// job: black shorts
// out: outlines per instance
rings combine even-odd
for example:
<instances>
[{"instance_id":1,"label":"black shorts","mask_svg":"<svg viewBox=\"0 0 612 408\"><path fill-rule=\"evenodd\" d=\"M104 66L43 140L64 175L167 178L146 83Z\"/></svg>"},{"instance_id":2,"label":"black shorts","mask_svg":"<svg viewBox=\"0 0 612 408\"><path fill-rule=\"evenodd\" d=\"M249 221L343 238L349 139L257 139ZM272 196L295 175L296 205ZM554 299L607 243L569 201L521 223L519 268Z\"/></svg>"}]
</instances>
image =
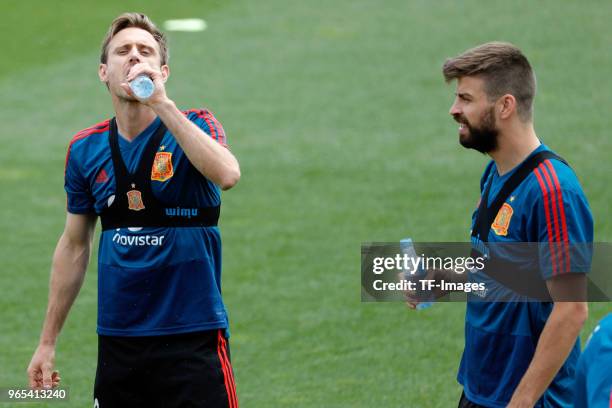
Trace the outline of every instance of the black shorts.
<instances>
[{"instance_id":1,"label":"black shorts","mask_svg":"<svg viewBox=\"0 0 612 408\"><path fill-rule=\"evenodd\" d=\"M474 403L468 400L463 391L459 402L458 408L487 408L480 405Z\"/></svg>"},{"instance_id":2,"label":"black shorts","mask_svg":"<svg viewBox=\"0 0 612 408\"><path fill-rule=\"evenodd\" d=\"M238 404L228 345L221 329L201 332L173 335L138 337L99 336L98 361L94 390L94 406L99 408L178 407L237 408Z\"/></svg>"}]
</instances>

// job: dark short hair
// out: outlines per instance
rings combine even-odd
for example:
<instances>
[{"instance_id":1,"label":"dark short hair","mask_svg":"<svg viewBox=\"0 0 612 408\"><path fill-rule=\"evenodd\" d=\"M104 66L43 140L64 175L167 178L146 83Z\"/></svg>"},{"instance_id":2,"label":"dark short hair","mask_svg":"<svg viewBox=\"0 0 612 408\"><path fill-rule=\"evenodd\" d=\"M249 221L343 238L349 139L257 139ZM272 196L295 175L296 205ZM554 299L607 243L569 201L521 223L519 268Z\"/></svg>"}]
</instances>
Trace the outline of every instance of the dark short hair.
<instances>
[{"instance_id":1,"label":"dark short hair","mask_svg":"<svg viewBox=\"0 0 612 408\"><path fill-rule=\"evenodd\" d=\"M517 110L520 120L529 121L533 116L533 103L536 92L536 80L535 75L529 62L519 48L510 43L498 42L489 42L470 49L455 57L446 60L442 69L444 77L447 82L467 76L478 76L484 79L485 91L489 100L494 100L505 94L510 94L514 96L517 102Z\"/></svg>"}]
</instances>

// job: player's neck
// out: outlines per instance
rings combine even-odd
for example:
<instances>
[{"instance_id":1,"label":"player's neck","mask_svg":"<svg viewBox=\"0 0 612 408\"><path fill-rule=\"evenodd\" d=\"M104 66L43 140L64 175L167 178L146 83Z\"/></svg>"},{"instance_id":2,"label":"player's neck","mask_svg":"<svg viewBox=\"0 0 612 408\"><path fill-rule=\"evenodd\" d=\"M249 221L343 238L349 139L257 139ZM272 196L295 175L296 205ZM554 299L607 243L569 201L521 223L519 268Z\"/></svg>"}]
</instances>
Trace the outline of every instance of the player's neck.
<instances>
[{"instance_id":1,"label":"player's neck","mask_svg":"<svg viewBox=\"0 0 612 408\"><path fill-rule=\"evenodd\" d=\"M117 99L112 101L115 108L116 117L118 132L126 139L131 141L144 131L155 119L157 115L155 113L151 108L138 102L121 100Z\"/></svg>"},{"instance_id":2,"label":"player's neck","mask_svg":"<svg viewBox=\"0 0 612 408\"><path fill-rule=\"evenodd\" d=\"M500 133L498 137L498 148L489 154L495 162L499 175L503 175L513 169L526 159L541 143L536 134L532 123L524 125L518 125Z\"/></svg>"}]
</instances>

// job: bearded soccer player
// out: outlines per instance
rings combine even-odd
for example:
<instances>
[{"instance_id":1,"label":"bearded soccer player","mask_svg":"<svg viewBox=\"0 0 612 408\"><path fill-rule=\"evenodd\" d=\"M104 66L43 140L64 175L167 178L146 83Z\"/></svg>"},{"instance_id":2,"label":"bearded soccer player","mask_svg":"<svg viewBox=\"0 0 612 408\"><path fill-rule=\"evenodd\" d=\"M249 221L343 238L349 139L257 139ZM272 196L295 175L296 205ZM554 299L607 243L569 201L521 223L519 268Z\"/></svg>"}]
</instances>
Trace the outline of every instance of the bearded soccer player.
<instances>
[{"instance_id":1,"label":"bearded soccer player","mask_svg":"<svg viewBox=\"0 0 612 408\"><path fill-rule=\"evenodd\" d=\"M465 346L457 378L463 387L459 407L517 408L522 407L570 407L573 399L573 377L580 350L578 336L589 311L582 298L569 302L557 301L572 288L584 286L589 263L580 257L570 256L569 244L593 242L593 222L588 203L576 176L569 166L540 141L533 126L533 103L536 91L535 75L528 60L518 48L508 43L493 42L481 45L446 61L442 69L446 82L456 80L456 96L449 113L459 124L459 140L462 146L490 155L491 159L481 179L481 200L473 216L471 243L476 250L499 243L535 243L545 248L558 250L555 256L537 259L538 281L549 294L551 301L522 302L468 301L465 324ZM439 271L436 279L459 280L457 274Z\"/></svg>"},{"instance_id":2,"label":"bearded soccer player","mask_svg":"<svg viewBox=\"0 0 612 408\"><path fill-rule=\"evenodd\" d=\"M77 133L71 141L66 158L65 187L67 194L67 221L54 254L47 311L39 343L28 369L30 385L35 388L49 388L60 383L54 367L56 341L70 308L80 289L89 259L94 227L99 215L102 227L98 265L98 364L94 389L94 405L101 407L238 407L228 345L228 320L221 295L221 241L217 224L220 206L220 190L230 189L240 178L239 164L227 147L223 127L207 109L180 111L166 93L165 83L169 75L167 40L145 14L125 13L114 20L103 42L98 75L109 91L116 116ZM145 100L136 97L129 86L130 82L143 74L154 82L155 92Z\"/></svg>"}]
</instances>

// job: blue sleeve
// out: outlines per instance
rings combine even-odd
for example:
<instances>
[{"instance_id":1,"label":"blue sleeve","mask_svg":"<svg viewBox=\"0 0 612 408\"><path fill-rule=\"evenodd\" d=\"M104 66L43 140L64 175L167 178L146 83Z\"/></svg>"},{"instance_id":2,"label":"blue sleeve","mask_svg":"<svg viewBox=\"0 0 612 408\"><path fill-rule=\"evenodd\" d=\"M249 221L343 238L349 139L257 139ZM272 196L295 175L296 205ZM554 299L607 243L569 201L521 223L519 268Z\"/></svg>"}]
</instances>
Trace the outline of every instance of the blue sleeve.
<instances>
[{"instance_id":1,"label":"blue sleeve","mask_svg":"<svg viewBox=\"0 0 612 408\"><path fill-rule=\"evenodd\" d=\"M67 211L74 214L83 214L95 212L94 205L94 199L91 193L88 182L83 176L78 164L76 155L72 152L73 148L72 143L68 150L66 159L65 176L65 180L64 187L67 194Z\"/></svg>"},{"instance_id":2,"label":"blue sleeve","mask_svg":"<svg viewBox=\"0 0 612 408\"><path fill-rule=\"evenodd\" d=\"M227 138L222 125L209 110L203 109L198 110L190 110L186 111L187 117L208 135L219 143L225 147L227 147Z\"/></svg>"},{"instance_id":3,"label":"blue sleeve","mask_svg":"<svg viewBox=\"0 0 612 408\"><path fill-rule=\"evenodd\" d=\"M537 229L531 233L531 240L540 243L540 268L543 279L547 279L570 272L580 272L585 273L589 271L591 262L593 234L593 218L586 198L572 170L567 166L556 161L547 160L533 171L539 187L534 189L532 217L536 219L529 223Z\"/></svg>"}]
</instances>

